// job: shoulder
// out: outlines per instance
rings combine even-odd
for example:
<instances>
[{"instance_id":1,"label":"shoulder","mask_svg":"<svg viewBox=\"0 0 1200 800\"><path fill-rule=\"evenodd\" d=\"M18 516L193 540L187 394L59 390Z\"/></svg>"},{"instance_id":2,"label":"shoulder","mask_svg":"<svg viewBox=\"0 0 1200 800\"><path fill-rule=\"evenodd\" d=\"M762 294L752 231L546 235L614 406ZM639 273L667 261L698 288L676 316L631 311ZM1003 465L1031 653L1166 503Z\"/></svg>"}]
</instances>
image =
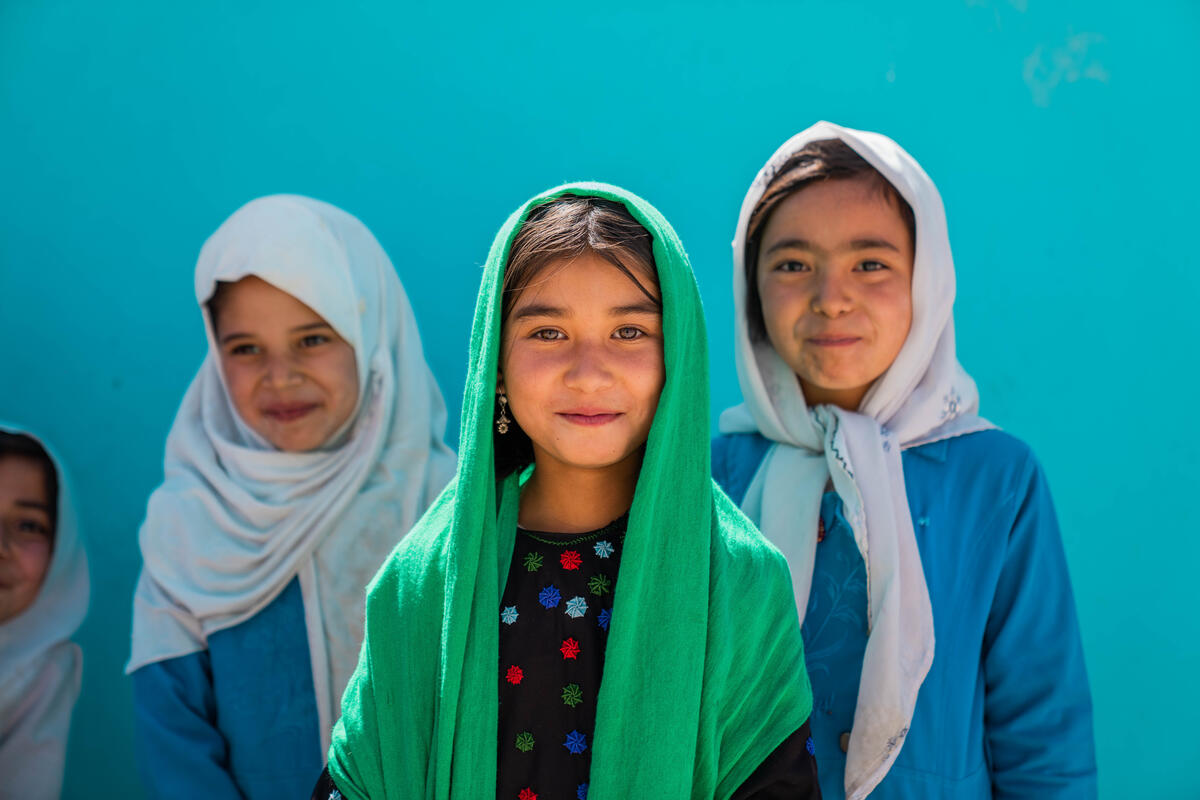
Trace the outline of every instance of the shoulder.
<instances>
[{"instance_id":1,"label":"shoulder","mask_svg":"<svg viewBox=\"0 0 1200 800\"><path fill-rule=\"evenodd\" d=\"M714 515L716 523L713 544L712 563L714 572L736 581L749 580L761 580L768 577L782 579L788 583L788 569L785 557L758 529L754 524L719 487L714 487Z\"/></svg>"},{"instance_id":2,"label":"shoulder","mask_svg":"<svg viewBox=\"0 0 1200 800\"><path fill-rule=\"evenodd\" d=\"M423 587L443 579L453 520L456 481L451 481L412 529L397 544L367 587L367 612L370 617L373 610L381 610L387 613L394 613L398 597L412 591L423 592Z\"/></svg>"},{"instance_id":3,"label":"shoulder","mask_svg":"<svg viewBox=\"0 0 1200 800\"><path fill-rule=\"evenodd\" d=\"M986 484L995 489L1006 488L1013 491L1027 485L1041 474L1041 468L1031 447L1021 439L1001 430L994 429L972 433L909 449L904 452L906 481L912 473L915 478L927 473L936 474L939 481L949 480L958 485L971 484Z\"/></svg>"},{"instance_id":4,"label":"shoulder","mask_svg":"<svg viewBox=\"0 0 1200 800\"><path fill-rule=\"evenodd\" d=\"M735 502L740 504L753 477L772 445L771 441L757 433L721 434L713 439L711 444L713 477Z\"/></svg>"}]
</instances>

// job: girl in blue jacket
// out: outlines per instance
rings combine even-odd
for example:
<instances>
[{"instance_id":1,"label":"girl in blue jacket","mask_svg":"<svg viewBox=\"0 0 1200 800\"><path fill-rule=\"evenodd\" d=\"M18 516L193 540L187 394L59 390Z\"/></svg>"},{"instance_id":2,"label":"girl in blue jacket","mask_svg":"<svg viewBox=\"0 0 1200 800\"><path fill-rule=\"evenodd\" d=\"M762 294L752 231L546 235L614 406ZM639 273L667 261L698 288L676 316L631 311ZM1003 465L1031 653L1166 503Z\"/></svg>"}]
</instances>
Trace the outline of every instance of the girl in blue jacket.
<instances>
[{"instance_id":1,"label":"girl in blue jacket","mask_svg":"<svg viewBox=\"0 0 1200 800\"><path fill-rule=\"evenodd\" d=\"M884 136L820 122L787 141L760 171L744 201L734 242L737 369L745 403L724 413L713 451L714 476L789 559L814 695L812 722L822 792L826 798L1083 798L1096 796L1091 702L1066 562L1046 480L1030 448L977 415L977 387L956 359L952 313L955 279L942 202L933 182L904 150Z\"/></svg>"},{"instance_id":2,"label":"girl in blue jacket","mask_svg":"<svg viewBox=\"0 0 1200 800\"><path fill-rule=\"evenodd\" d=\"M326 203L300 196L276 195L253 200L229 217L203 246L193 281L208 340L208 353L183 400L167 440L164 482L152 493L138 540L144 561L134 600L131 672L139 765L149 798L263 798L305 797L328 749L339 696L356 664L362 638L365 588L373 573L453 475L455 459L443 439L446 415L440 392L424 358L415 318L393 266L377 240L357 218Z\"/></svg>"}]
</instances>

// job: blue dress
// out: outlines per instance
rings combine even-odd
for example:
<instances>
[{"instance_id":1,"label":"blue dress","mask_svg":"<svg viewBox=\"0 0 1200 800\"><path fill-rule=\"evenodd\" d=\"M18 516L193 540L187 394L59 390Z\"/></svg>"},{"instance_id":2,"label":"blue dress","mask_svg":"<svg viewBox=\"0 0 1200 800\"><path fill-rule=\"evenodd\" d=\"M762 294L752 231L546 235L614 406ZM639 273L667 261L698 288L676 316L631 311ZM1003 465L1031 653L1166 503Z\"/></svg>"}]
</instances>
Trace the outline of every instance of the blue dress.
<instances>
[{"instance_id":1,"label":"blue dress","mask_svg":"<svg viewBox=\"0 0 1200 800\"><path fill-rule=\"evenodd\" d=\"M210 636L207 650L146 665L132 673L135 717L135 747L141 775L149 797L179 800L220 797L253 800L308 796L324 764L301 591L295 578L275 600L251 619Z\"/></svg>"},{"instance_id":2,"label":"blue dress","mask_svg":"<svg viewBox=\"0 0 1200 800\"><path fill-rule=\"evenodd\" d=\"M907 496L933 610L936 644L934 662L920 690L909 733L891 770L870 796L874 800L1009 798L1094 798L1097 792L1092 710L1077 619L1059 530L1045 476L1029 448L1012 436L993 429L907 450L902 455ZM845 742L852 725L867 636L865 567L836 493L824 495L821 512L827 534L818 547L803 636L815 703L811 721L822 793L826 799L844 797ZM713 477L739 505L771 443L755 433L718 436L713 443Z\"/></svg>"}]
</instances>

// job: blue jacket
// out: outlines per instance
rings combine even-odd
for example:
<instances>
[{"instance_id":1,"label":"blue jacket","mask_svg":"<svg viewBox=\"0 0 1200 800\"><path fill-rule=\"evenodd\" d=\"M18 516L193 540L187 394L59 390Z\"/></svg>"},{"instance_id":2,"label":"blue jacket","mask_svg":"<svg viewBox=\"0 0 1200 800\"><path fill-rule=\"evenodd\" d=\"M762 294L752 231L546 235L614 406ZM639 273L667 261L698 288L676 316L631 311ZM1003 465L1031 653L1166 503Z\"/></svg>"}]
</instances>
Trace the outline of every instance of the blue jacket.
<instances>
[{"instance_id":1,"label":"blue jacket","mask_svg":"<svg viewBox=\"0 0 1200 800\"><path fill-rule=\"evenodd\" d=\"M1091 702L1074 603L1058 526L1046 480L1029 447L1012 436L993 429L907 450L902 454L907 496L933 610L936 644L933 665L920 690L909 734L890 772L870 796L881 800L1005 798L1095 798L1097 791ZM821 505L827 535L818 548L803 632L815 703L811 721L823 797L843 799L845 756L840 741L851 730L867 636L865 567L835 493L829 492ZM713 476L739 505L771 443L755 433L716 437L713 443Z\"/></svg>"},{"instance_id":2,"label":"blue jacket","mask_svg":"<svg viewBox=\"0 0 1200 800\"><path fill-rule=\"evenodd\" d=\"M294 580L273 602L248 621L209 636L207 650L143 666L132 674L135 715L135 747L141 775L149 797L177 800L308 798L324 764L302 598L298 582Z\"/></svg>"}]
</instances>

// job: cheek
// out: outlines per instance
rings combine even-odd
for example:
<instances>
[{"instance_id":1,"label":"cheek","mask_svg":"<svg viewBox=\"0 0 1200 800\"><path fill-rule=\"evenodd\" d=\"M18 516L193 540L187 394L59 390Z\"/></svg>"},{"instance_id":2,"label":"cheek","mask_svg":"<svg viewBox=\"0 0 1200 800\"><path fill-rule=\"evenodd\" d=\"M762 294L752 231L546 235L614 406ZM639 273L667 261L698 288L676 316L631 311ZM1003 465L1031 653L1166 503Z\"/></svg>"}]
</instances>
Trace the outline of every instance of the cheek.
<instances>
[{"instance_id":1,"label":"cheek","mask_svg":"<svg viewBox=\"0 0 1200 800\"><path fill-rule=\"evenodd\" d=\"M255 415L255 407L253 401L254 390L258 380L257 372L253 367L232 359L222 359L222 370L229 395L236 410L244 419L248 419Z\"/></svg>"},{"instance_id":2,"label":"cheek","mask_svg":"<svg viewBox=\"0 0 1200 800\"><path fill-rule=\"evenodd\" d=\"M48 569L51 553L50 543L46 540L27 544L18 551L17 559L23 576L29 585L30 590L35 591L40 585L43 580Z\"/></svg>"},{"instance_id":3,"label":"cheek","mask_svg":"<svg viewBox=\"0 0 1200 800\"><path fill-rule=\"evenodd\" d=\"M552 351L533 352L518 342L507 349L504 355L502 367L505 391L511 408L525 407L526 402L537 402L537 398L551 390L544 385L553 380L556 375L561 374L562 368Z\"/></svg>"},{"instance_id":4,"label":"cheek","mask_svg":"<svg viewBox=\"0 0 1200 800\"><path fill-rule=\"evenodd\" d=\"M889 361L896 356L906 340L911 327L912 317L911 293L907 286L901 287L886 287L872 296L872 316L880 333L879 341Z\"/></svg>"},{"instance_id":5,"label":"cheek","mask_svg":"<svg viewBox=\"0 0 1200 800\"><path fill-rule=\"evenodd\" d=\"M660 344L641 356L635 367L640 396L650 404L652 410L656 405L665 383L665 369L662 344Z\"/></svg>"},{"instance_id":6,"label":"cheek","mask_svg":"<svg viewBox=\"0 0 1200 800\"><path fill-rule=\"evenodd\" d=\"M807 307L806 294L802 286L768 282L760 285L761 304L765 326L770 333L775 334L790 332Z\"/></svg>"},{"instance_id":7,"label":"cheek","mask_svg":"<svg viewBox=\"0 0 1200 800\"><path fill-rule=\"evenodd\" d=\"M329 369L330 379L336 388L334 390L340 401L338 406L348 406L351 410L356 406L359 398L359 383L357 366L353 349L346 344L342 352L337 353Z\"/></svg>"}]
</instances>

